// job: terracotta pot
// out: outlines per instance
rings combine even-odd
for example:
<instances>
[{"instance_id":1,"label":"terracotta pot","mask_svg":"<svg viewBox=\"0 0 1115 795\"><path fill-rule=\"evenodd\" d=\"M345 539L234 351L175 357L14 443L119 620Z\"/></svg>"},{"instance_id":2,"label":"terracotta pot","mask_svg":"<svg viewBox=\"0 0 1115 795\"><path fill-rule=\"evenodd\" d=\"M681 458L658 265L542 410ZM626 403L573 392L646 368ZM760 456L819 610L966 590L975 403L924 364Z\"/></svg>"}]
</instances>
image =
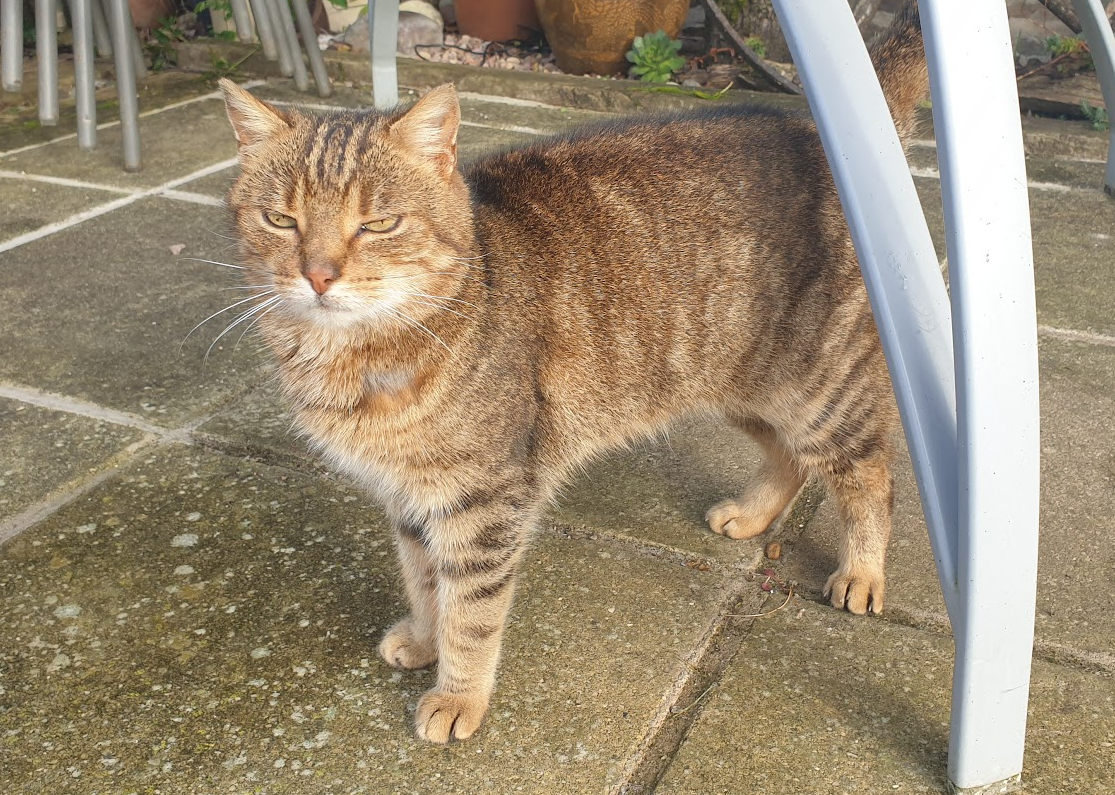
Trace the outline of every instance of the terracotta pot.
<instances>
[{"instance_id":1,"label":"terracotta pot","mask_svg":"<svg viewBox=\"0 0 1115 795\"><path fill-rule=\"evenodd\" d=\"M516 39L527 39L541 28L533 0L454 0L458 28L462 33L489 41L506 41Z\"/></svg>"},{"instance_id":2,"label":"terracotta pot","mask_svg":"<svg viewBox=\"0 0 1115 795\"><path fill-rule=\"evenodd\" d=\"M159 27L161 18L175 16L173 0L127 0L135 27L143 29L154 29Z\"/></svg>"},{"instance_id":3,"label":"terracotta pot","mask_svg":"<svg viewBox=\"0 0 1115 795\"><path fill-rule=\"evenodd\" d=\"M689 0L535 0L542 27L559 66L563 71L581 74L587 73L610 74L626 70L631 65L624 56L632 47L634 37L662 29L673 39L677 36L684 22L689 6Z\"/></svg>"}]
</instances>

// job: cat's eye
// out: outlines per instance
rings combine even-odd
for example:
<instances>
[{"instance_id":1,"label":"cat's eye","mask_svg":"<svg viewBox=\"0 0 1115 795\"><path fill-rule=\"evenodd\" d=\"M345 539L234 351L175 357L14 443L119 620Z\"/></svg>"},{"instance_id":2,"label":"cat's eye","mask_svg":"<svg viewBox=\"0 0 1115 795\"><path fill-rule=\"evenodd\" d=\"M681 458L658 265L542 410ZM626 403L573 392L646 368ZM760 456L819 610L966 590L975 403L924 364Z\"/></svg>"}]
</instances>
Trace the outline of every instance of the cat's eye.
<instances>
[{"instance_id":1,"label":"cat's eye","mask_svg":"<svg viewBox=\"0 0 1115 795\"><path fill-rule=\"evenodd\" d=\"M293 217L274 211L265 211L264 216L268 223L275 227L286 229L296 228L298 222Z\"/></svg>"},{"instance_id":2,"label":"cat's eye","mask_svg":"<svg viewBox=\"0 0 1115 795\"><path fill-rule=\"evenodd\" d=\"M377 220L367 221L361 225L361 231L377 233L384 233L392 231L397 228L401 220L401 216L395 215L391 215Z\"/></svg>"}]
</instances>

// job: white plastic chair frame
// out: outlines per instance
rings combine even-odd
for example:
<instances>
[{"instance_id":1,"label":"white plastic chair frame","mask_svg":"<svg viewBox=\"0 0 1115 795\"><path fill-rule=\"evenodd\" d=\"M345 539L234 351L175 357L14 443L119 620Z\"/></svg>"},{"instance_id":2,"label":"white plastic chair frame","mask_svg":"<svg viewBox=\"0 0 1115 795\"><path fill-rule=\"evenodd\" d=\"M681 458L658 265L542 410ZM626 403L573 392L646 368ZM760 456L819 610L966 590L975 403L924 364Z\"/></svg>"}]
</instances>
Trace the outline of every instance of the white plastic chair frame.
<instances>
[{"instance_id":1,"label":"white plastic chair frame","mask_svg":"<svg viewBox=\"0 0 1115 795\"><path fill-rule=\"evenodd\" d=\"M972 0L964 4L927 0L920 2L930 75L950 270L951 310L917 194L865 47L845 0L773 0L825 146L875 312L904 425L956 645L948 771L949 780L961 792L1021 778L1033 635L1038 535L1039 430L1036 316L1028 201L1020 119L1006 13L1000 0Z\"/></svg>"},{"instance_id":2,"label":"white plastic chair frame","mask_svg":"<svg viewBox=\"0 0 1115 795\"><path fill-rule=\"evenodd\" d=\"M396 46L398 30L399 0L369 0L369 8L368 19L373 98L374 106L378 109L386 109L398 103L398 86L396 62Z\"/></svg>"},{"instance_id":3,"label":"white plastic chair frame","mask_svg":"<svg viewBox=\"0 0 1115 795\"><path fill-rule=\"evenodd\" d=\"M1109 114L1115 109L1115 36L1100 0L1074 0L1075 7L1096 68L1105 105ZM1111 127L1104 190L1108 195L1115 196L1115 127Z\"/></svg>"}]
</instances>

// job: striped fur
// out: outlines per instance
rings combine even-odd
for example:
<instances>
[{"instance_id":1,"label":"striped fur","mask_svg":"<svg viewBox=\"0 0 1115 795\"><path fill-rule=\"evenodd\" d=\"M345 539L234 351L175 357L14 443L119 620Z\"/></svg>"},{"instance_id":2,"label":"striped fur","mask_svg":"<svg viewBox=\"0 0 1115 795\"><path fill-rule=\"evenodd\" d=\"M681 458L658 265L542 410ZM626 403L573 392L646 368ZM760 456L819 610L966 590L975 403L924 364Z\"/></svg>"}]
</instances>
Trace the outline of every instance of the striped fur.
<instances>
[{"instance_id":1,"label":"striped fur","mask_svg":"<svg viewBox=\"0 0 1115 795\"><path fill-rule=\"evenodd\" d=\"M282 299L259 320L301 428L330 464L362 483L383 502L394 525L410 614L386 634L379 651L389 663L406 669L438 664L437 685L421 699L416 716L418 736L439 743L473 734L487 710L518 566L549 499L584 462L693 412L718 412L761 443L769 459L745 495L714 506L707 515L713 531L736 539L760 535L786 509L808 477L821 477L838 505L845 529L837 570L825 585L834 605L858 613L883 609L885 553L893 507L890 469L896 414L880 344L841 209L814 126L804 115L731 107L602 125L457 168L458 103L452 86L436 88L409 110L313 116L272 108L222 81L243 167L230 195L249 285L266 285ZM910 12L875 52L900 129L907 132L927 84L915 11Z\"/></svg>"}]
</instances>

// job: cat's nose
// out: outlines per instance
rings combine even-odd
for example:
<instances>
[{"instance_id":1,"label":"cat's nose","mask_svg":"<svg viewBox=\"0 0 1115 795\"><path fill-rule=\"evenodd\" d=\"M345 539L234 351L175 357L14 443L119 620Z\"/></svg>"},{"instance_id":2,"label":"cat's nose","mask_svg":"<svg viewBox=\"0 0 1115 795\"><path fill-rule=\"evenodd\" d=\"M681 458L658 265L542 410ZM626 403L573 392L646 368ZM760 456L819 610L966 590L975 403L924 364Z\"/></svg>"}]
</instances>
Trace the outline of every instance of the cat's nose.
<instances>
[{"instance_id":1,"label":"cat's nose","mask_svg":"<svg viewBox=\"0 0 1115 795\"><path fill-rule=\"evenodd\" d=\"M302 270L302 274L310 283L313 290L319 295L324 295L340 276L340 269L331 263L325 262L313 262L305 265Z\"/></svg>"}]
</instances>

